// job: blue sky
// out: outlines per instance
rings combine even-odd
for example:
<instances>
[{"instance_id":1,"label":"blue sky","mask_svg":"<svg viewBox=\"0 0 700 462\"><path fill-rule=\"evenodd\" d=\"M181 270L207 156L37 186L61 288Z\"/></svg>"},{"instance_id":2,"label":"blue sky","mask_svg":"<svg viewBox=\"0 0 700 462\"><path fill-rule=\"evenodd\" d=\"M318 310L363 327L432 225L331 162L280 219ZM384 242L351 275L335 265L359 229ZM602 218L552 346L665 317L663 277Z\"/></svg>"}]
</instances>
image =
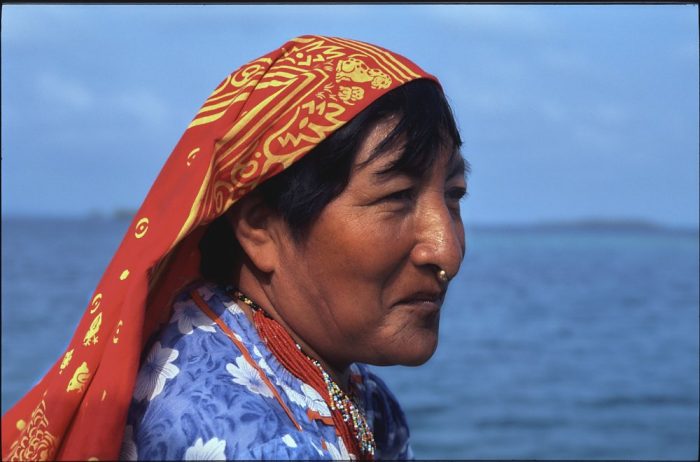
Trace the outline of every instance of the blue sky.
<instances>
[{"instance_id":1,"label":"blue sky","mask_svg":"<svg viewBox=\"0 0 700 462\"><path fill-rule=\"evenodd\" d=\"M200 105L222 78L246 62L280 46L291 37L308 33L341 36L372 42L405 55L441 79L455 111L465 142L464 153L471 163L470 196L462 206L467 223L518 223L594 217L648 219L671 225L698 226L698 34L696 5L426 5L4 5L2 15L2 214L75 215L139 206L164 162Z\"/></svg>"}]
</instances>

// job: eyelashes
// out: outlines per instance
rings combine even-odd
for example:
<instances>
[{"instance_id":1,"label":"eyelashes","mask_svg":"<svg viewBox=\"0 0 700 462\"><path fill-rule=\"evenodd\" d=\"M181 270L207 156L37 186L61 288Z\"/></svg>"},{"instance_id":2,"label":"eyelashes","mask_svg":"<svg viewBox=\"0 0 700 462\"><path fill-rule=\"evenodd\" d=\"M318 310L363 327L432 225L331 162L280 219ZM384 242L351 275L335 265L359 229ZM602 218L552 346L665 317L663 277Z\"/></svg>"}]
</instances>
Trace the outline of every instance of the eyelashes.
<instances>
[{"instance_id":1,"label":"eyelashes","mask_svg":"<svg viewBox=\"0 0 700 462\"><path fill-rule=\"evenodd\" d=\"M377 201L378 203L399 204L412 207L419 193L418 188L406 188L391 193L384 196ZM461 186L450 188L446 191L445 196L448 207L458 207L461 200L468 196L468 192L466 188Z\"/></svg>"},{"instance_id":2,"label":"eyelashes","mask_svg":"<svg viewBox=\"0 0 700 462\"><path fill-rule=\"evenodd\" d=\"M390 202L412 202L415 198L417 194L415 189L411 188L400 190L392 193L385 196L380 200Z\"/></svg>"},{"instance_id":3,"label":"eyelashes","mask_svg":"<svg viewBox=\"0 0 700 462\"><path fill-rule=\"evenodd\" d=\"M453 215L454 216L459 218L461 214L461 210L460 205L461 201L468 196L468 192L466 188L461 186L448 189L446 193L447 201L447 205Z\"/></svg>"},{"instance_id":4,"label":"eyelashes","mask_svg":"<svg viewBox=\"0 0 700 462\"><path fill-rule=\"evenodd\" d=\"M464 187L454 187L456 188L451 188L448 190L446 195L449 199L459 201L463 199L464 198L468 197L468 192L466 188Z\"/></svg>"}]
</instances>

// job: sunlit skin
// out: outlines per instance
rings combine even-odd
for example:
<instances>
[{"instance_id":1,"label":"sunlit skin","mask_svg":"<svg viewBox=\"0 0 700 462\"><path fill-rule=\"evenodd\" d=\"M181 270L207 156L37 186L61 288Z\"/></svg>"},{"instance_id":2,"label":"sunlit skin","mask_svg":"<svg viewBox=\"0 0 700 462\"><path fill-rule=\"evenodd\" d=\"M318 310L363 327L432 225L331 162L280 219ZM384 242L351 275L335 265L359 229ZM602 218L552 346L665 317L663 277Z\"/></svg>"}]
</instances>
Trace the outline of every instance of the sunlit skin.
<instances>
[{"instance_id":1,"label":"sunlit skin","mask_svg":"<svg viewBox=\"0 0 700 462\"><path fill-rule=\"evenodd\" d=\"M446 149L437 153L432 168L418 179L399 173L381 174L401 153L391 151L365 164L374 149L394 125L387 120L374 128L360 149L347 188L325 207L302 242L295 243L287 226L279 216L267 210L254 198L244 201L230 213L231 223L246 255L233 282L284 326L306 353L320 361L342 388L347 386L348 367L353 361L381 365L420 365L431 357L437 346L440 311L447 286L436 277L439 267L453 277L459 269L465 252L465 238L459 203L466 190L464 163L456 149Z\"/></svg>"}]
</instances>

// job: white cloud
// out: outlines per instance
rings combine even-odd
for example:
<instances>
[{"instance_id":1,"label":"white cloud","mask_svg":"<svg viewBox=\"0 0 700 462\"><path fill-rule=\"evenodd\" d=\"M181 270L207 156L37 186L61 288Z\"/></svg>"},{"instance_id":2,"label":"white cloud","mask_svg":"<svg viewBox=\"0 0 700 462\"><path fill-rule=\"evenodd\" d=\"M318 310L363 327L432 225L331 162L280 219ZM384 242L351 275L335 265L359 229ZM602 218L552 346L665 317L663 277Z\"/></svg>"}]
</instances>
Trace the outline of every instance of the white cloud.
<instances>
[{"instance_id":1,"label":"white cloud","mask_svg":"<svg viewBox=\"0 0 700 462\"><path fill-rule=\"evenodd\" d=\"M629 111L619 104L611 101L602 101L591 106L592 115L605 125L614 127L626 123L629 119Z\"/></svg>"},{"instance_id":2,"label":"white cloud","mask_svg":"<svg viewBox=\"0 0 700 462\"><path fill-rule=\"evenodd\" d=\"M593 123L584 121L575 121L570 128L570 132L581 146L585 146L588 150L589 156L596 152L603 153L607 153L615 150L620 144L620 134L617 132Z\"/></svg>"},{"instance_id":3,"label":"white cloud","mask_svg":"<svg viewBox=\"0 0 700 462\"><path fill-rule=\"evenodd\" d=\"M513 95L506 94L495 89L488 89L484 88L462 92L458 97L462 107L469 108L470 112L476 112L488 116L498 116L508 113L512 113L516 110L521 108L521 104Z\"/></svg>"},{"instance_id":4,"label":"white cloud","mask_svg":"<svg viewBox=\"0 0 700 462\"><path fill-rule=\"evenodd\" d=\"M549 22L537 7L522 5L518 6L510 5L434 5L426 13L436 19L456 24L463 28L469 28L480 31L487 30L502 31L510 35L514 32L522 32L539 33L548 28Z\"/></svg>"},{"instance_id":5,"label":"white cloud","mask_svg":"<svg viewBox=\"0 0 700 462\"><path fill-rule=\"evenodd\" d=\"M73 30L83 24L86 19L83 10L69 5L5 5L2 12L2 40L12 43L23 42L30 42L54 37L57 32Z\"/></svg>"},{"instance_id":6,"label":"white cloud","mask_svg":"<svg viewBox=\"0 0 700 462\"><path fill-rule=\"evenodd\" d=\"M567 117L568 113L568 109L562 102L555 100L541 99L538 104L540 112L543 116L553 122L557 123L565 121Z\"/></svg>"},{"instance_id":7,"label":"white cloud","mask_svg":"<svg viewBox=\"0 0 700 462\"><path fill-rule=\"evenodd\" d=\"M69 110L81 113L87 113L95 110L98 105L102 110L136 119L139 124L154 127L160 127L164 125L169 113L168 105L147 88L133 88L105 94L99 92L78 79L51 72L44 72L35 79L39 97L47 104L60 111Z\"/></svg>"},{"instance_id":8,"label":"white cloud","mask_svg":"<svg viewBox=\"0 0 700 462\"><path fill-rule=\"evenodd\" d=\"M81 111L86 111L91 109L95 101L95 95L85 85L76 80L53 73L43 73L38 76L36 80L37 88L41 97L47 100L50 104Z\"/></svg>"},{"instance_id":9,"label":"white cloud","mask_svg":"<svg viewBox=\"0 0 700 462\"><path fill-rule=\"evenodd\" d=\"M699 46L697 41L693 40L689 40L678 44L677 46L672 48L670 53L671 57L679 61L697 64L697 59L699 50Z\"/></svg>"},{"instance_id":10,"label":"white cloud","mask_svg":"<svg viewBox=\"0 0 700 462\"><path fill-rule=\"evenodd\" d=\"M167 104L151 92L145 89L138 89L122 92L116 95L111 95L108 99L108 104L120 111L137 119L143 124L150 126L162 126L166 120L169 112Z\"/></svg>"},{"instance_id":11,"label":"white cloud","mask_svg":"<svg viewBox=\"0 0 700 462\"><path fill-rule=\"evenodd\" d=\"M580 49L572 50L568 50L561 48L543 48L537 57L547 69L557 72L566 72L574 74L584 73L586 74L590 73L591 65L590 61L583 56Z\"/></svg>"},{"instance_id":12,"label":"white cloud","mask_svg":"<svg viewBox=\"0 0 700 462\"><path fill-rule=\"evenodd\" d=\"M545 97L532 98L529 106L535 108L540 115L553 122L563 124L574 124L584 121L589 124L594 124L602 130L613 129L618 129L629 122L631 117L629 111L622 103L613 101L591 101L584 105L569 99L568 102L564 100Z\"/></svg>"}]
</instances>

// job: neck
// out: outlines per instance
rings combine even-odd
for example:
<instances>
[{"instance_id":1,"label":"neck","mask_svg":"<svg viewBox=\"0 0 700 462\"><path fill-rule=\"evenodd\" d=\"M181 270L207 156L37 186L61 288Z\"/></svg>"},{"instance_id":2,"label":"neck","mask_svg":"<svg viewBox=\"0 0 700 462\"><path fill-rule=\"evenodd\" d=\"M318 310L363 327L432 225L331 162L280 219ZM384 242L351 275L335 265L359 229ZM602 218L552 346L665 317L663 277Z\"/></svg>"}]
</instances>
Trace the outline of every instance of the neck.
<instances>
[{"instance_id":1,"label":"neck","mask_svg":"<svg viewBox=\"0 0 700 462\"><path fill-rule=\"evenodd\" d=\"M233 285L243 294L256 304L268 315L284 328L284 329L307 356L318 361L332 379L344 392L348 393L350 388L350 375L349 364L335 364L327 360L293 330L276 308L272 298L268 295L269 291L259 282L260 278L256 277L248 272L242 271L237 284ZM253 309L245 303L238 303L251 322L253 322Z\"/></svg>"}]
</instances>

